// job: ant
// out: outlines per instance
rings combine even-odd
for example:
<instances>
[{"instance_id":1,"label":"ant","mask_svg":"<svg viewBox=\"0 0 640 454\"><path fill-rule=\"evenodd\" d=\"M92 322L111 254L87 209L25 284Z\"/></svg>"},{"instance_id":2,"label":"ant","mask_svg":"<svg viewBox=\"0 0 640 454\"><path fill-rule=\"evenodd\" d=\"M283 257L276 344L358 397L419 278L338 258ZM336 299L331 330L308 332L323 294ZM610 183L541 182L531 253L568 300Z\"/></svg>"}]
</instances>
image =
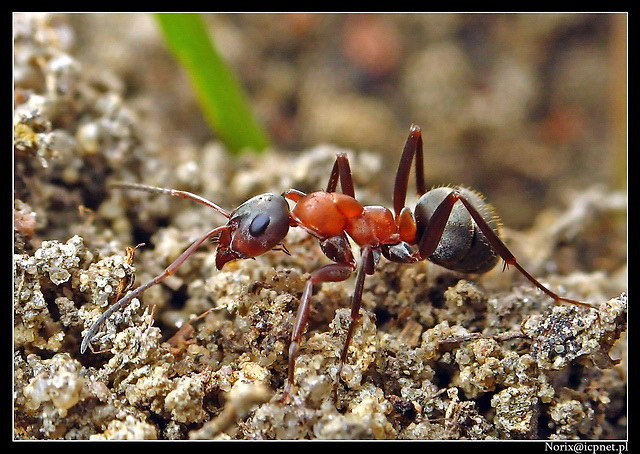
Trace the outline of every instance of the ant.
<instances>
[{"instance_id":1,"label":"ant","mask_svg":"<svg viewBox=\"0 0 640 454\"><path fill-rule=\"evenodd\" d=\"M381 255L393 262L409 264L424 260L429 260L448 269L465 273L485 273L494 267L501 257L505 266L512 265L537 287L556 302L565 302L591 308L589 304L559 296L540 283L522 267L500 238L498 229L499 219L480 194L460 186L435 188L427 191L424 178L422 133L420 126L412 125L396 173L393 197L393 211L381 206L363 206L356 200L350 167L346 153L337 154L326 190L307 194L291 188L280 195L266 193L253 197L230 212L199 196L188 192L136 184L118 183L114 187L160 193L192 200L210 207L228 219L227 223L211 230L199 238L159 275L134 290L116 302L92 325L83 338L80 349L83 354L104 321L123 306L172 274L208 239L219 236L215 263L218 270L232 260L257 257L281 245L290 227L300 227L319 240L321 250L333 262L311 272L303 291L293 328L289 350L288 378L282 401L288 400L293 386L296 359L307 322L314 287L325 282L345 281L356 271L356 280L351 302L351 318L341 355L341 365L345 363L350 342L359 319L365 276L373 274ZM420 197L413 213L405 205L409 176L414 157L417 192ZM354 258L348 236L358 245L361 251L359 264ZM342 192L336 191L339 181ZM296 204L291 209L288 200Z\"/></svg>"}]
</instances>

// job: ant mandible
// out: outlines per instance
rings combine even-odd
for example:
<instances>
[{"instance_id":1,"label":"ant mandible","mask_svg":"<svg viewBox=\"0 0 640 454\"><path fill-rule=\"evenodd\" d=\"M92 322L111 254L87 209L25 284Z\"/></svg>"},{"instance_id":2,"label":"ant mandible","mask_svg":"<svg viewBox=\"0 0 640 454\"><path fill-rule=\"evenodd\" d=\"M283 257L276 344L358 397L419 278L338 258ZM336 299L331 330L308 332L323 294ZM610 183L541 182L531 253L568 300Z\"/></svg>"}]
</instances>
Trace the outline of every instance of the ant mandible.
<instances>
[{"instance_id":1,"label":"ant mandible","mask_svg":"<svg viewBox=\"0 0 640 454\"><path fill-rule=\"evenodd\" d=\"M314 286L326 282L346 281L357 269L355 286L351 302L351 318L341 355L341 365L345 363L350 342L359 317L365 276L373 274L381 254L390 261L408 264L427 259L450 270L467 273L485 273L495 266L500 257L506 266L512 265L537 287L555 301L590 307L589 304L559 296L540 283L522 267L500 238L498 230L498 217L479 194L463 187L440 187L427 191L424 179L422 134L419 126L413 125L403 151L396 174L393 197L393 211L381 206L363 206L356 200L350 167L346 154L337 154L326 190L307 194L291 188L280 195L268 193L255 196L230 212L199 196L188 192L127 183L114 184L115 187L161 193L192 200L210 207L228 219L227 224L215 228L200 237L160 274L123 297L102 314L83 337L80 350L83 354L104 321L123 306L172 274L207 240L219 235L215 266L219 270L229 261L260 256L280 245L291 227L300 227L319 240L321 250L334 263L323 266L311 273L305 285L293 328L289 350L288 378L283 399L288 400L293 386L296 358L307 323ZM409 175L414 156L417 192L420 197L413 213L405 204ZM347 235L361 248L360 263L356 264ZM343 193L336 191L339 181ZM296 204L291 210L287 200Z\"/></svg>"}]
</instances>

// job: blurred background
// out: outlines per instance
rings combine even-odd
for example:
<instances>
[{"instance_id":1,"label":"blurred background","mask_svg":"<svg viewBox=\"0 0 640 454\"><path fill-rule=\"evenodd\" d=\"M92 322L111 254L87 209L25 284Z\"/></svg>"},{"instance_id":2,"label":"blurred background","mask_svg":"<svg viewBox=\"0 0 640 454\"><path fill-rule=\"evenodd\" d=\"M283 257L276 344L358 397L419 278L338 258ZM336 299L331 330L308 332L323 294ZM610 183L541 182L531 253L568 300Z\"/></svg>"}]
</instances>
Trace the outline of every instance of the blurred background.
<instances>
[{"instance_id":1,"label":"blurred background","mask_svg":"<svg viewBox=\"0 0 640 454\"><path fill-rule=\"evenodd\" d=\"M216 46L246 88L252 108L277 149L296 151L324 142L383 154L390 173L381 180L390 182L410 124L417 123L424 129L426 177L429 185L458 184L474 187L489 197L510 227L524 228L531 224L534 214L548 204L558 204L565 190L600 183L617 188L626 188L626 16L614 14L207 14L205 19ZM198 107L187 78L167 49L153 17L145 14L73 15L68 18L76 33L75 52L80 60L109 68L124 79L126 94L162 127L159 141L169 148L180 140L203 143L213 137Z\"/></svg>"},{"instance_id":2,"label":"blurred background","mask_svg":"<svg viewBox=\"0 0 640 454\"><path fill-rule=\"evenodd\" d=\"M380 176L381 191L389 201L393 175L410 124L419 124L424 130L426 177L429 185L459 184L479 189L498 209L507 225L517 229L528 228L541 208L562 204L572 191L600 183L611 189L626 189L626 16L622 14L206 14L204 18L217 48L245 88L257 120L264 126L275 149L293 153L324 143L382 154L388 174ZM145 119L145 133L171 160L175 147L187 143L199 148L216 136L207 124L185 73L168 49L154 17L148 14L74 14L49 16L70 29L65 47L83 64L84 70L99 72L102 79L115 75L109 82Z\"/></svg>"}]
</instances>

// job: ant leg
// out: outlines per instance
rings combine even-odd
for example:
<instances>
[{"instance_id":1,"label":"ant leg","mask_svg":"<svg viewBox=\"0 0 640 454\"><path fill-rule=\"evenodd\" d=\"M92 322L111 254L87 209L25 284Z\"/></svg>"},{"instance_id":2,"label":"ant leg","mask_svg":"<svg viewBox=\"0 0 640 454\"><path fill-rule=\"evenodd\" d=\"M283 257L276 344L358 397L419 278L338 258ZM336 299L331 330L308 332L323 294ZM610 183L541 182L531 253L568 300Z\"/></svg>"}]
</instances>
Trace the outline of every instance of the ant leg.
<instances>
[{"instance_id":1,"label":"ant leg","mask_svg":"<svg viewBox=\"0 0 640 454\"><path fill-rule=\"evenodd\" d=\"M150 281L140 286L119 300L107 309L90 328L82 339L80 351L83 354L98 331L100 327L110 316L132 300L140 295L149 288L161 282L167 277L175 273L176 270L206 241L217 234L230 228L227 224L216 228L207 233L197 240L190 246L173 262L160 274L155 277Z\"/></svg>"},{"instance_id":2,"label":"ant leg","mask_svg":"<svg viewBox=\"0 0 640 454\"><path fill-rule=\"evenodd\" d=\"M517 269L531 282L542 291L556 302L564 301L565 302L586 307L592 307L590 304L562 297L553 292L543 285L528 273L517 261L515 257L507 247L472 204L457 191L455 189L446 197L435 210L423 235L420 241L419 249L419 253L422 258L428 258L435 250L440 240L453 207L458 200L464 205L487 240L496 253L505 261L505 265L513 265Z\"/></svg>"},{"instance_id":3,"label":"ant leg","mask_svg":"<svg viewBox=\"0 0 640 454\"><path fill-rule=\"evenodd\" d=\"M312 272L305 285L298 309L292 333L291 343L289 349L289 357L288 380L284 390L284 394L281 400L283 402L288 401L294 382L294 376L296 359L299 352L299 346L307 324L313 290L314 285L326 282L339 282L348 279L354 269L353 265L349 264L330 264L322 267Z\"/></svg>"},{"instance_id":4,"label":"ant leg","mask_svg":"<svg viewBox=\"0 0 640 454\"><path fill-rule=\"evenodd\" d=\"M351 304L351 319L341 356L340 369L341 369L346 360L349 346L353 335L354 329L360 317L359 311L361 306L365 275L373 273L373 266L372 262L373 258L372 249L370 246L365 246L362 250L360 266L359 266L356 278L355 286Z\"/></svg>"},{"instance_id":5,"label":"ant leg","mask_svg":"<svg viewBox=\"0 0 640 454\"><path fill-rule=\"evenodd\" d=\"M547 288L533 277L519 264L514 256L498 236L482 217L472 204L462 196L458 195L459 198L471 215L478 226L493 248L508 265L512 265L532 283L556 302L562 301L573 304L585 307L592 307L592 305L579 301L561 297Z\"/></svg>"},{"instance_id":6,"label":"ant leg","mask_svg":"<svg viewBox=\"0 0 640 454\"><path fill-rule=\"evenodd\" d=\"M326 192L335 192L339 178L343 194L350 196L355 198L355 194L352 175L347 155L344 153L339 153L337 156L332 169Z\"/></svg>"},{"instance_id":7,"label":"ant leg","mask_svg":"<svg viewBox=\"0 0 640 454\"><path fill-rule=\"evenodd\" d=\"M335 192L335 191L337 187L339 176L339 167L338 160L336 159L332 168L330 176L327 187L326 192Z\"/></svg>"},{"instance_id":8,"label":"ant leg","mask_svg":"<svg viewBox=\"0 0 640 454\"><path fill-rule=\"evenodd\" d=\"M465 342L480 339L492 339L501 342L516 339L528 338L529 337L520 331L511 331L493 335L487 335L480 333L472 333L465 335L456 336L452 336L439 340L439 344L456 343Z\"/></svg>"},{"instance_id":9,"label":"ant leg","mask_svg":"<svg viewBox=\"0 0 640 454\"><path fill-rule=\"evenodd\" d=\"M148 192L165 194L176 197L179 197L192 200L210 207L227 218L230 218L230 213L214 203L200 196L189 192L165 188L163 188L133 183L113 183L108 186L114 188L136 190Z\"/></svg>"},{"instance_id":10,"label":"ant leg","mask_svg":"<svg viewBox=\"0 0 640 454\"><path fill-rule=\"evenodd\" d=\"M405 144L396 174L395 184L394 185L393 204L396 217L400 216L401 211L405 208L406 195L408 187L409 174L414 155L415 155L416 186L418 195L423 195L426 191L424 176L423 147L421 128L416 125L412 125L409 135Z\"/></svg>"},{"instance_id":11,"label":"ant leg","mask_svg":"<svg viewBox=\"0 0 640 454\"><path fill-rule=\"evenodd\" d=\"M284 197L297 203L301 199L306 196L306 194L298 190L294 189L290 189L285 191L281 194Z\"/></svg>"}]
</instances>

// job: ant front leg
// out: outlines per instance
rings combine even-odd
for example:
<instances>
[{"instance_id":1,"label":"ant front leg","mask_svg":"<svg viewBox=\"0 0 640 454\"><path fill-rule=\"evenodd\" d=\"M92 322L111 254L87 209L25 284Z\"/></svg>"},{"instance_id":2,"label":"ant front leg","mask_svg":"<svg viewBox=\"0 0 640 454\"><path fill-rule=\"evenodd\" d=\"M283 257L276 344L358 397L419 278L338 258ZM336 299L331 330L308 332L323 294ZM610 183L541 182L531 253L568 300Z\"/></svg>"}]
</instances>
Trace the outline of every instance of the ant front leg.
<instances>
[{"instance_id":1,"label":"ant front leg","mask_svg":"<svg viewBox=\"0 0 640 454\"><path fill-rule=\"evenodd\" d=\"M330 264L322 267L312 272L306 283L298 309L292 333L291 343L289 349L289 356L288 379L281 402L286 402L289 400L294 381L296 359L299 352L299 346L307 324L308 320L311 299L314 285L326 282L339 282L348 279L354 270L353 264Z\"/></svg>"},{"instance_id":2,"label":"ant front leg","mask_svg":"<svg viewBox=\"0 0 640 454\"><path fill-rule=\"evenodd\" d=\"M346 153L339 153L337 156L332 169L326 192L335 192L339 178L343 194L355 198L355 193L350 165Z\"/></svg>"},{"instance_id":3,"label":"ant front leg","mask_svg":"<svg viewBox=\"0 0 640 454\"><path fill-rule=\"evenodd\" d=\"M419 253L422 258L427 258L431 256L436 249L441 238L454 205L459 200L465 207L494 251L504 260L505 266L512 265L531 282L538 288L556 302L561 301L585 307L592 307L590 304L562 297L553 292L543 285L526 271L517 261L515 257L496 233L473 205L458 191L454 190L446 196L434 212L424 233L419 245Z\"/></svg>"},{"instance_id":4,"label":"ant front leg","mask_svg":"<svg viewBox=\"0 0 640 454\"><path fill-rule=\"evenodd\" d=\"M140 295L149 288L161 282L166 278L174 274L179 267L206 241L212 237L230 228L229 224L214 229L204 235L193 243L173 262L160 274L155 277L150 281L140 286L119 300L106 310L90 328L82 339L80 351L83 355L103 323L114 313Z\"/></svg>"}]
</instances>

